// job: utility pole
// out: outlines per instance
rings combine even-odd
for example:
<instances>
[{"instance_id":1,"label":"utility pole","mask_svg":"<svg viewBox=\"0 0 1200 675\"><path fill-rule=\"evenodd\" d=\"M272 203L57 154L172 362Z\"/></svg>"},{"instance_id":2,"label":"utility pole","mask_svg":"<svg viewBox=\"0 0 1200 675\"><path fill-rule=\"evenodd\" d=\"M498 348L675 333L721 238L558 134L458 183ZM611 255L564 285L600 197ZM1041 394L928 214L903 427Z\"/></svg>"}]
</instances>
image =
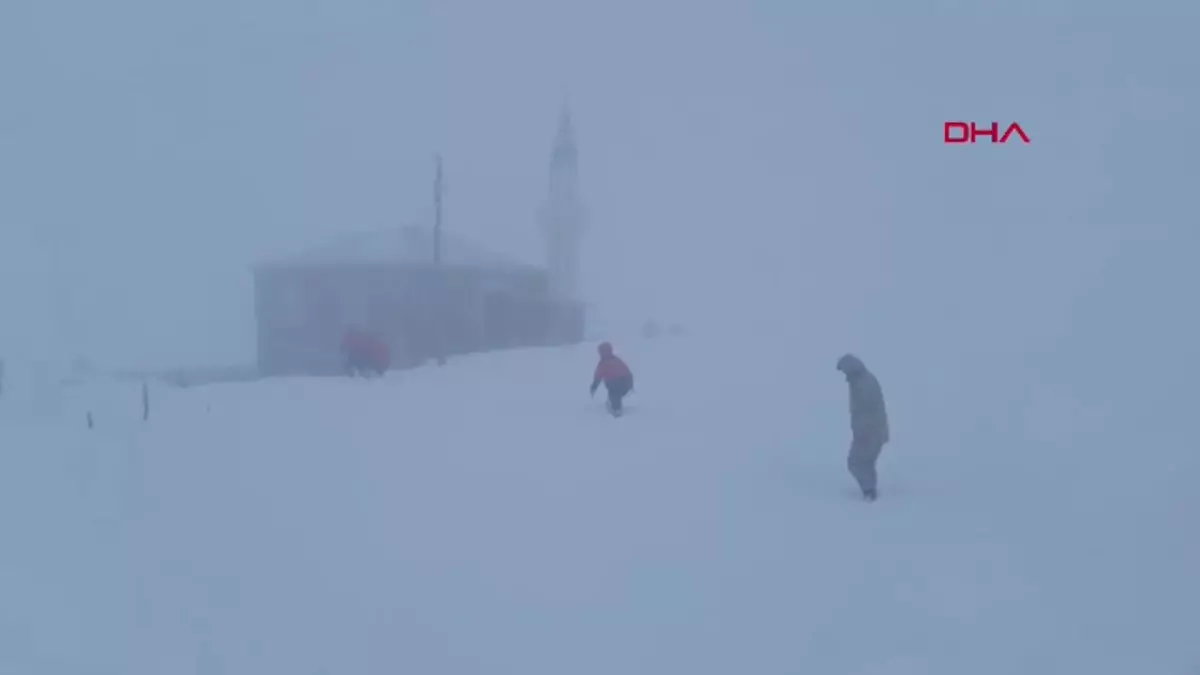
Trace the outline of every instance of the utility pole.
<instances>
[{"instance_id":1,"label":"utility pole","mask_svg":"<svg viewBox=\"0 0 1200 675\"><path fill-rule=\"evenodd\" d=\"M445 309L446 296L444 275L441 268L442 258L442 225L443 169L442 157L439 153L436 158L436 173L434 185L435 217L433 236L433 252L437 293L435 303L435 312L434 317L437 360L439 366L445 365L445 330L443 316Z\"/></svg>"},{"instance_id":2,"label":"utility pole","mask_svg":"<svg viewBox=\"0 0 1200 675\"><path fill-rule=\"evenodd\" d=\"M440 266L441 262L442 213L443 174L442 161L440 153L436 160L437 165L434 189L435 213L435 219L433 236L434 258L434 263Z\"/></svg>"}]
</instances>

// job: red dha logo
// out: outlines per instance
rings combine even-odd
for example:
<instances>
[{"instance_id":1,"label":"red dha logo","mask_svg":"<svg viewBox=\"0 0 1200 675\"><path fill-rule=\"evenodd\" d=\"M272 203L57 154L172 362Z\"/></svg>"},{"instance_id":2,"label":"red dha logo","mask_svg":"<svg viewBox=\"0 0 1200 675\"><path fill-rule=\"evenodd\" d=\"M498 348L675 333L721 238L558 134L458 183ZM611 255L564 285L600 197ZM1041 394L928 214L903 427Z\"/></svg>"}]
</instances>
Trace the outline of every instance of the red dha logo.
<instances>
[{"instance_id":1,"label":"red dha logo","mask_svg":"<svg viewBox=\"0 0 1200 675\"><path fill-rule=\"evenodd\" d=\"M944 122L944 139L946 144L976 143L976 137L983 136L990 137L992 143L1006 143L1014 132L1019 135L1025 144L1030 144L1030 139L1018 123L1012 122L1002 136L999 133L999 124L995 122L991 123L990 128L979 129L975 123L957 122Z\"/></svg>"}]
</instances>

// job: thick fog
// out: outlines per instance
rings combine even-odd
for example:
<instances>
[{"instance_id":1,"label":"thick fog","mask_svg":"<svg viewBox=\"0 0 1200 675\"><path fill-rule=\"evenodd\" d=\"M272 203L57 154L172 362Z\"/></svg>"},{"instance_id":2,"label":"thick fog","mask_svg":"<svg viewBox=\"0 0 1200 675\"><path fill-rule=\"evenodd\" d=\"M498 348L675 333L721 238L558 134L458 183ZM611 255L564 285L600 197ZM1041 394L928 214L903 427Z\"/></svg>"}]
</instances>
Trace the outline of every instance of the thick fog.
<instances>
[{"instance_id":1,"label":"thick fog","mask_svg":"<svg viewBox=\"0 0 1200 675\"><path fill-rule=\"evenodd\" d=\"M1200 11L1187 3L1090 1L754 3L535 0L407 2L364 0L216 0L188 3L153 0L6 0L0 8L0 353L10 358L87 359L111 368L243 363L253 358L252 263L318 246L344 232L432 222L434 156L446 158L445 228L527 262L541 262L536 216L546 192L550 146L561 108L570 107L578 135L582 192L590 216L584 259L585 290L600 319L681 321L697 330L729 330L729 358L737 358L737 332L769 331L795 338L788 360L832 360L847 348L916 376L941 373L961 385L1032 372L1067 391L1124 390L1178 404L1191 389L1175 388L1196 366L1197 210L1189 190L1197 186L1200 140L1185 128L1200 110L1200 49L1193 44ZM1019 122L1033 142L947 146L941 128L949 120Z\"/></svg>"},{"instance_id":2,"label":"thick fog","mask_svg":"<svg viewBox=\"0 0 1200 675\"><path fill-rule=\"evenodd\" d=\"M1200 5L1179 0L766 0L0 0L0 380L0 599L0 671L16 673L340 672L713 673L1200 673L1195 636L1200 540L1195 539L1200 280L1200 138L1188 128L1200 115ZM209 386L189 377L90 382L62 376L83 358L103 370L212 368L212 379L255 378L254 264L318 248L351 233L433 223L436 157L445 159L445 231L525 262L543 264L538 218L547 196L552 143L564 109L573 116L586 218L581 287L591 306L587 345L463 357L374 379L279 379ZM886 410L886 449L852 430L839 356L857 353L884 390L871 418ZM629 405L618 410L593 379L597 340L609 340L638 380ZM1032 142L944 144L945 121L1018 123ZM499 302L478 312L491 337L535 315ZM329 332L374 357L387 351L340 325ZM396 321L402 347L441 328ZM686 328L641 340L648 319ZM319 353L336 339L306 325Z\"/></svg>"}]
</instances>

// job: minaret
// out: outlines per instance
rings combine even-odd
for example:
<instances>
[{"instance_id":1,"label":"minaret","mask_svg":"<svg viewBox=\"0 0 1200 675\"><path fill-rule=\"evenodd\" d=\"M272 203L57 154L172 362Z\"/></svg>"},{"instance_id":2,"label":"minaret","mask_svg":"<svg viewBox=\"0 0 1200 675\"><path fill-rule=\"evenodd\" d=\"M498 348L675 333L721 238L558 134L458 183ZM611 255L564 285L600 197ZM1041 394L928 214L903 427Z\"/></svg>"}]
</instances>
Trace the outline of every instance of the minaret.
<instances>
[{"instance_id":1,"label":"minaret","mask_svg":"<svg viewBox=\"0 0 1200 675\"><path fill-rule=\"evenodd\" d=\"M561 114L551 154L548 193L540 214L541 228L546 247L546 264L551 292L562 300L581 300L579 284L581 240L585 224L585 216L578 189L578 158L570 112L564 108Z\"/></svg>"}]
</instances>

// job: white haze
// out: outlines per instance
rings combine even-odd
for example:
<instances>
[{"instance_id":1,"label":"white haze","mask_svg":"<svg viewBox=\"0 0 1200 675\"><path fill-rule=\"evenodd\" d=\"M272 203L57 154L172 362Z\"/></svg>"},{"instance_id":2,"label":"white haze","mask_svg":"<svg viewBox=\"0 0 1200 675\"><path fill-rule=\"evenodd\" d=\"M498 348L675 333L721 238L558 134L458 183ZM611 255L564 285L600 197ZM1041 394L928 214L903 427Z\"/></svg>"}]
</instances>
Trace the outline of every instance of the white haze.
<instances>
[{"instance_id":1,"label":"white haze","mask_svg":"<svg viewBox=\"0 0 1200 675\"><path fill-rule=\"evenodd\" d=\"M1193 408L1198 335L1193 293L1197 287L1197 136L1170 132L1200 113L1194 30L1200 11L1183 1L735 3L528 0L506 2L337 0L213 0L209 2L6 0L0 12L0 353L12 361L89 359L108 368L249 362L254 344L250 264L320 244L345 231L432 222L433 157L442 152L447 170L446 227L495 249L536 263L541 256L534 218L546 190L549 148L560 107L567 102L576 121L589 223L583 278L600 321L679 320L698 329L764 331L793 338L779 365L860 349L869 362L903 364L931 379L906 383L932 408L961 391L999 398L1029 377L1098 402ZM945 120L1018 121L1032 138L1032 145L945 147L940 126ZM748 347L731 339L728 359Z\"/></svg>"},{"instance_id":2,"label":"white haze","mask_svg":"<svg viewBox=\"0 0 1200 675\"><path fill-rule=\"evenodd\" d=\"M0 403L0 663L28 673L165 672L411 672L782 672L879 673L1172 673L1197 666L1196 433L1200 268L1200 140L1188 129L1200 115L1200 6L1180 0L834 1L573 0L0 0L0 356L10 373ZM614 423L585 395L593 347L475 356L373 382L287 380L177 389L150 383L154 413L143 422L140 385L23 386L22 370L48 375L82 357L105 369L248 364L255 353L251 264L320 245L348 231L432 223L434 156L446 158L446 229L513 257L540 263L536 217L546 192L550 146L563 105L573 112L589 226L582 274L596 337L612 337L639 375L630 416ZM833 365L843 351L860 353L886 391L892 441L883 457L879 503L845 500L845 387ZM944 146L945 120L1020 122L1032 144ZM685 337L639 341L626 332L652 317L686 325Z\"/></svg>"}]
</instances>

